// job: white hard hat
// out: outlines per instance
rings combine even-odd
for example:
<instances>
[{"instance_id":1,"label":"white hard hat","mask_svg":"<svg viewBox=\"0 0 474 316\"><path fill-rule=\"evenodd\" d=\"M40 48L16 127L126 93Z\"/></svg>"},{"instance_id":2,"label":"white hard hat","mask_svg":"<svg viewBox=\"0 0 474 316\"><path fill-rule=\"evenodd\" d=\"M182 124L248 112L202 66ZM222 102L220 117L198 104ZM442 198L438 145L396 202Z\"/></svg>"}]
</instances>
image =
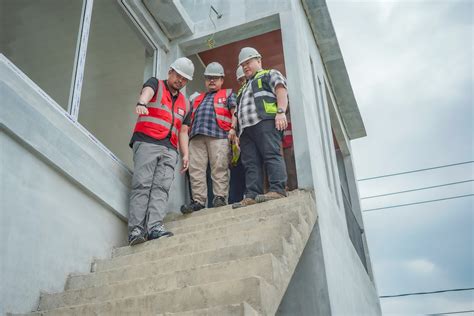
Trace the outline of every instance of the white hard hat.
<instances>
[{"instance_id":1,"label":"white hard hat","mask_svg":"<svg viewBox=\"0 0 474 316\"><path fill-rule=\"evenodd\" d=\"M248 60L254 58L261 58L261 56L257 50L251 47L246 47L242 48L239 54L239 65Z\"/></svg>"},{"instance_id":2,"label":"white hard hat","mask_svg":"<svg viewBox=\"0 0 474 316\"><path fill-rule=\"evenodd\" d=\"M170 66L172 69L185 78L192 81L193 77L194 69L194 65L191 60L185 57L181 57L181 58L176 59Z\"/></svg>"},{"instance_id":3,"label":"white hard hat","mask_svg":"<svg viewBox=\"0 0 474 316\"><path fill-rule=\"evenodd\" d=\"M243 67L241 66L239 66L236 71L236 76L237 80L238 80L243 77L245 76L243 69Z\"/></svg>"},{"instance_id":4,"label":"white hard hat","mask_svg":"<svg viewBox=\"0 0 474 316\"><path fill-rule=\"evenodd\" d=\"M197 93L199 92L194 92L189 98L190 103L193 103L194 99L201 94Z\"/></svg>"},{"instance_id":5,"label":"white hard hat","mask_svg":"<svg viewBox=\"0 0 474 316\"><path fill-rule=\"evenodd\" d=\"M205 69L204 75L207 76L219 76L224 77L224 69L222 65L216 62L210 62Z\"/></svg>"}]
</instances>

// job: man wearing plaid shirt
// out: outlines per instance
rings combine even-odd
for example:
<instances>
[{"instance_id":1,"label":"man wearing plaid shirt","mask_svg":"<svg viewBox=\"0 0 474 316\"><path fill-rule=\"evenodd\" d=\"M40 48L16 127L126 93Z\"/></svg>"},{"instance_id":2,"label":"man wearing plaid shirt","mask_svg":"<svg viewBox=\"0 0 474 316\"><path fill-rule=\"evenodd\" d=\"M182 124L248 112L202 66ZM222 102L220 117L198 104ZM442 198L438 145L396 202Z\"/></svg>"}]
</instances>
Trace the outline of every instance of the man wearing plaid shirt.
<instances>
[{"instance_id":1,"label":"man wearing plaid shirt","mask_svg":"<svg viewBox=\"0 0 474 316\"><path fill-rule=\"evenodd\" d=\"M212 183L214 196L213 207L226 206L229 187L229 173L228 169L229 159L229 146L228 135L232 127L232 119L236 105L236 98L231 89L221 89L224 82L224 69L218 62L208 64L204 73L207 93L202 93L193 100L193 108L189 115L185 118L183 128L191 131L188 139L179 139L189 145L189 171L193 200L190 205L184 205L180 211L185 214L200 210L205 207L207 196L206 171L208 163L210 164Z\"/></svg>"},{"instance_id":2,"label":"man wearing plaid shirt","mask_svg":"<svg viewBox=\"0 0 474 316\"><path fill-rule=\"evenodd\" d=\"M280 151L283 132L287 126L286 112L288 104L288 100L286 80L280 72L274 69L268 70L262 70L261 56L256 49L249 47L244 47L239 54L239 63L242 67L248 80L242 91L237 113L237 118L232 119L235 127L238 119L240 140L241 157L245 170L246 191L244 199L240 202L233 204L233 208L242 207L265 201L286 197L286 188L287 175L284 161ZM269 192L263 195L263 166L265 166L269 181Z\"/></svg>"}]
</instances>

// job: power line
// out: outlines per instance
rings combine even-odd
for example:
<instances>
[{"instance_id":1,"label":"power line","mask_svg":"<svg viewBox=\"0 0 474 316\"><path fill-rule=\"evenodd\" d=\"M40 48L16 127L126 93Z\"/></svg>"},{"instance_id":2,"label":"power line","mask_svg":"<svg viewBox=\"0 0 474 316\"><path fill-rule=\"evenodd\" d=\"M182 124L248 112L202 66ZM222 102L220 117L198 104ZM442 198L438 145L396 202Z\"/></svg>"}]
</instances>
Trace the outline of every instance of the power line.
<instances>
[{"instance_id":1,"label":"power line","mask_svg":"<svg viewBox=\"0 0 474 316\"><path fill-rule=\"evenodd\" d=\"M474 290L474 287L470 287L472 288L461 288L449 289L433 291L425 292L406 293L393 295L389 295L379 296L379 298L388 298L403 297L408 296L423 295L436 294L441 293L454 292L467 291Z\"/></svg>"},{"instance_id":2,"label":"power line","mask_svg":"<svg viewBox=\"0 0 474 316\"><path fill-rule=\"evenodd\" d=\"M436 316L445 315L458 314L462 314L472 312L474 312L474 310L464 310L466 311L461 311L447 312L441 313L429 314L425 314L425 316Z\"/></svg>"},{"instance_id":3,"label":"power line","mask_svg":"<svg viewBox=\"0 0 474 316\"><path fill-rule=\"evenodd\" d=\"M365 199L369 199L379 197L387 196L405 193L410 192L418 191L423 190L435 188L452 185L470 182L474 181L474 180L470 179L472 180L467 180L463 181L455 182L444 184L432 186L425 187L414 189L401 191L390 193L383 194L365 197L362 197L361 200Z\"/></svg>"},{"instance_id":4,"label":"power line","mask_svg":"<svg viewBox=\"0 0 474 316\"><path fill-rule=\"evenodd\" d=\"M414 170L396 173L378 176L360 179L358 179L359 182L364 181L381 178L394 176L399 175L407 174L411 173L424 171L436 169L443 168L460 165L471 163L473 163L474 161L465 161L467 162L462 162L458 163L450 164L439 166L421 169Z\"/></svg>"},{"instance_id":5,"label":"power line","mask_svg":"<svg viewBox=\"0 0 474 316\"><path fill-rule=\"evenodd\" d=\"M448 200L466 197L471 196L473 196L474 194L466 194L468 195L464 195L449 197L438 199L429 200L417 202L409 203L405 204L401 204L383 207L375 208L364 210L361 211L366 212L367 212L385 209L400 207L404 207L405 206L421 204L434 202Z\"/></svg>"}]
</instances>

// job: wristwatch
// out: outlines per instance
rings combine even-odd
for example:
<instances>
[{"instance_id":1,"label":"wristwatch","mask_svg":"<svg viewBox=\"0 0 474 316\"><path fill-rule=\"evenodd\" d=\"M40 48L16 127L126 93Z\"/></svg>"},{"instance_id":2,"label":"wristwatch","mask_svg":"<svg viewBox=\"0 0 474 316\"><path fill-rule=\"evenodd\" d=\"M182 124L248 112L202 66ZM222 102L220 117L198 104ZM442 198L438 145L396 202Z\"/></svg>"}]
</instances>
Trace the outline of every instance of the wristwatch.
<instances>
[{"instance_id":1,"label":"wristwatch","mask_svg":"<svg viewBox=\"0 0 474 316\"><path fill-rule=\"evenodd\" d=\"M286 112L282 109L282 108L278 108L277 110L277 114L281 114Z\"/></svg>"},{"instance_id":2,"label":"wristwatch","mask_svg":"<svg viewBox=\"0 0 474 316\"><path fill-rule=\"evenodd\" d=\"M138 101L136 105L138 106L142 106L147 107L147 105L143 103L139 102Z\"/></svg>"}]
</instances>

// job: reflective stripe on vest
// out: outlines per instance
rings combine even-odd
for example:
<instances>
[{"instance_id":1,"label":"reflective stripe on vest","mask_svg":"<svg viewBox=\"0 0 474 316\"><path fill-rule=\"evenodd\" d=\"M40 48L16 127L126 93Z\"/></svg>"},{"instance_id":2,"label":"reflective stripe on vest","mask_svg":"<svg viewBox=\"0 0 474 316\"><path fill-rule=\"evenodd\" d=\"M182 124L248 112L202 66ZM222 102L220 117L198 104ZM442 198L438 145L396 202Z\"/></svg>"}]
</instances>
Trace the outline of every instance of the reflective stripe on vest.
<instances>
[{"instance_id":1,"label":"reflective stripe on vest","mask_svg":"<svg viewBox=\"0 0 474 316\"><path fill-rule=\"evenodd\" d=\"M178 96L173 106L171 94L169 90L165 86L164 81L160 80L158 82L158 89L155 95L147 106L149 113L148 115L140 115L135 126L134 132L139 132L158 140L165 139L169 136L171 144L176 148L178 147L178 134L185 116L189 109L189 104L182 93L178 92Z\"/></svg>"},{"instance_id":2,"label":"reflective stripe on vest","mask_svg":"<svg viewBox=\"0 0 474 316\"><path fill-rule=\"evenodd\" d=\"M232 116L230 111L227 106L228 99L232 92L232 89L221 89L215 93L214 98L214 111L216 116L216 120L219 127L225 131L229 131L231 127L232 120ZM198 108L204 99L206 93L203 93L194 99L193 110L191 117L191 124L194 120L194 116Z\"/></svg>"}]
</instances>

